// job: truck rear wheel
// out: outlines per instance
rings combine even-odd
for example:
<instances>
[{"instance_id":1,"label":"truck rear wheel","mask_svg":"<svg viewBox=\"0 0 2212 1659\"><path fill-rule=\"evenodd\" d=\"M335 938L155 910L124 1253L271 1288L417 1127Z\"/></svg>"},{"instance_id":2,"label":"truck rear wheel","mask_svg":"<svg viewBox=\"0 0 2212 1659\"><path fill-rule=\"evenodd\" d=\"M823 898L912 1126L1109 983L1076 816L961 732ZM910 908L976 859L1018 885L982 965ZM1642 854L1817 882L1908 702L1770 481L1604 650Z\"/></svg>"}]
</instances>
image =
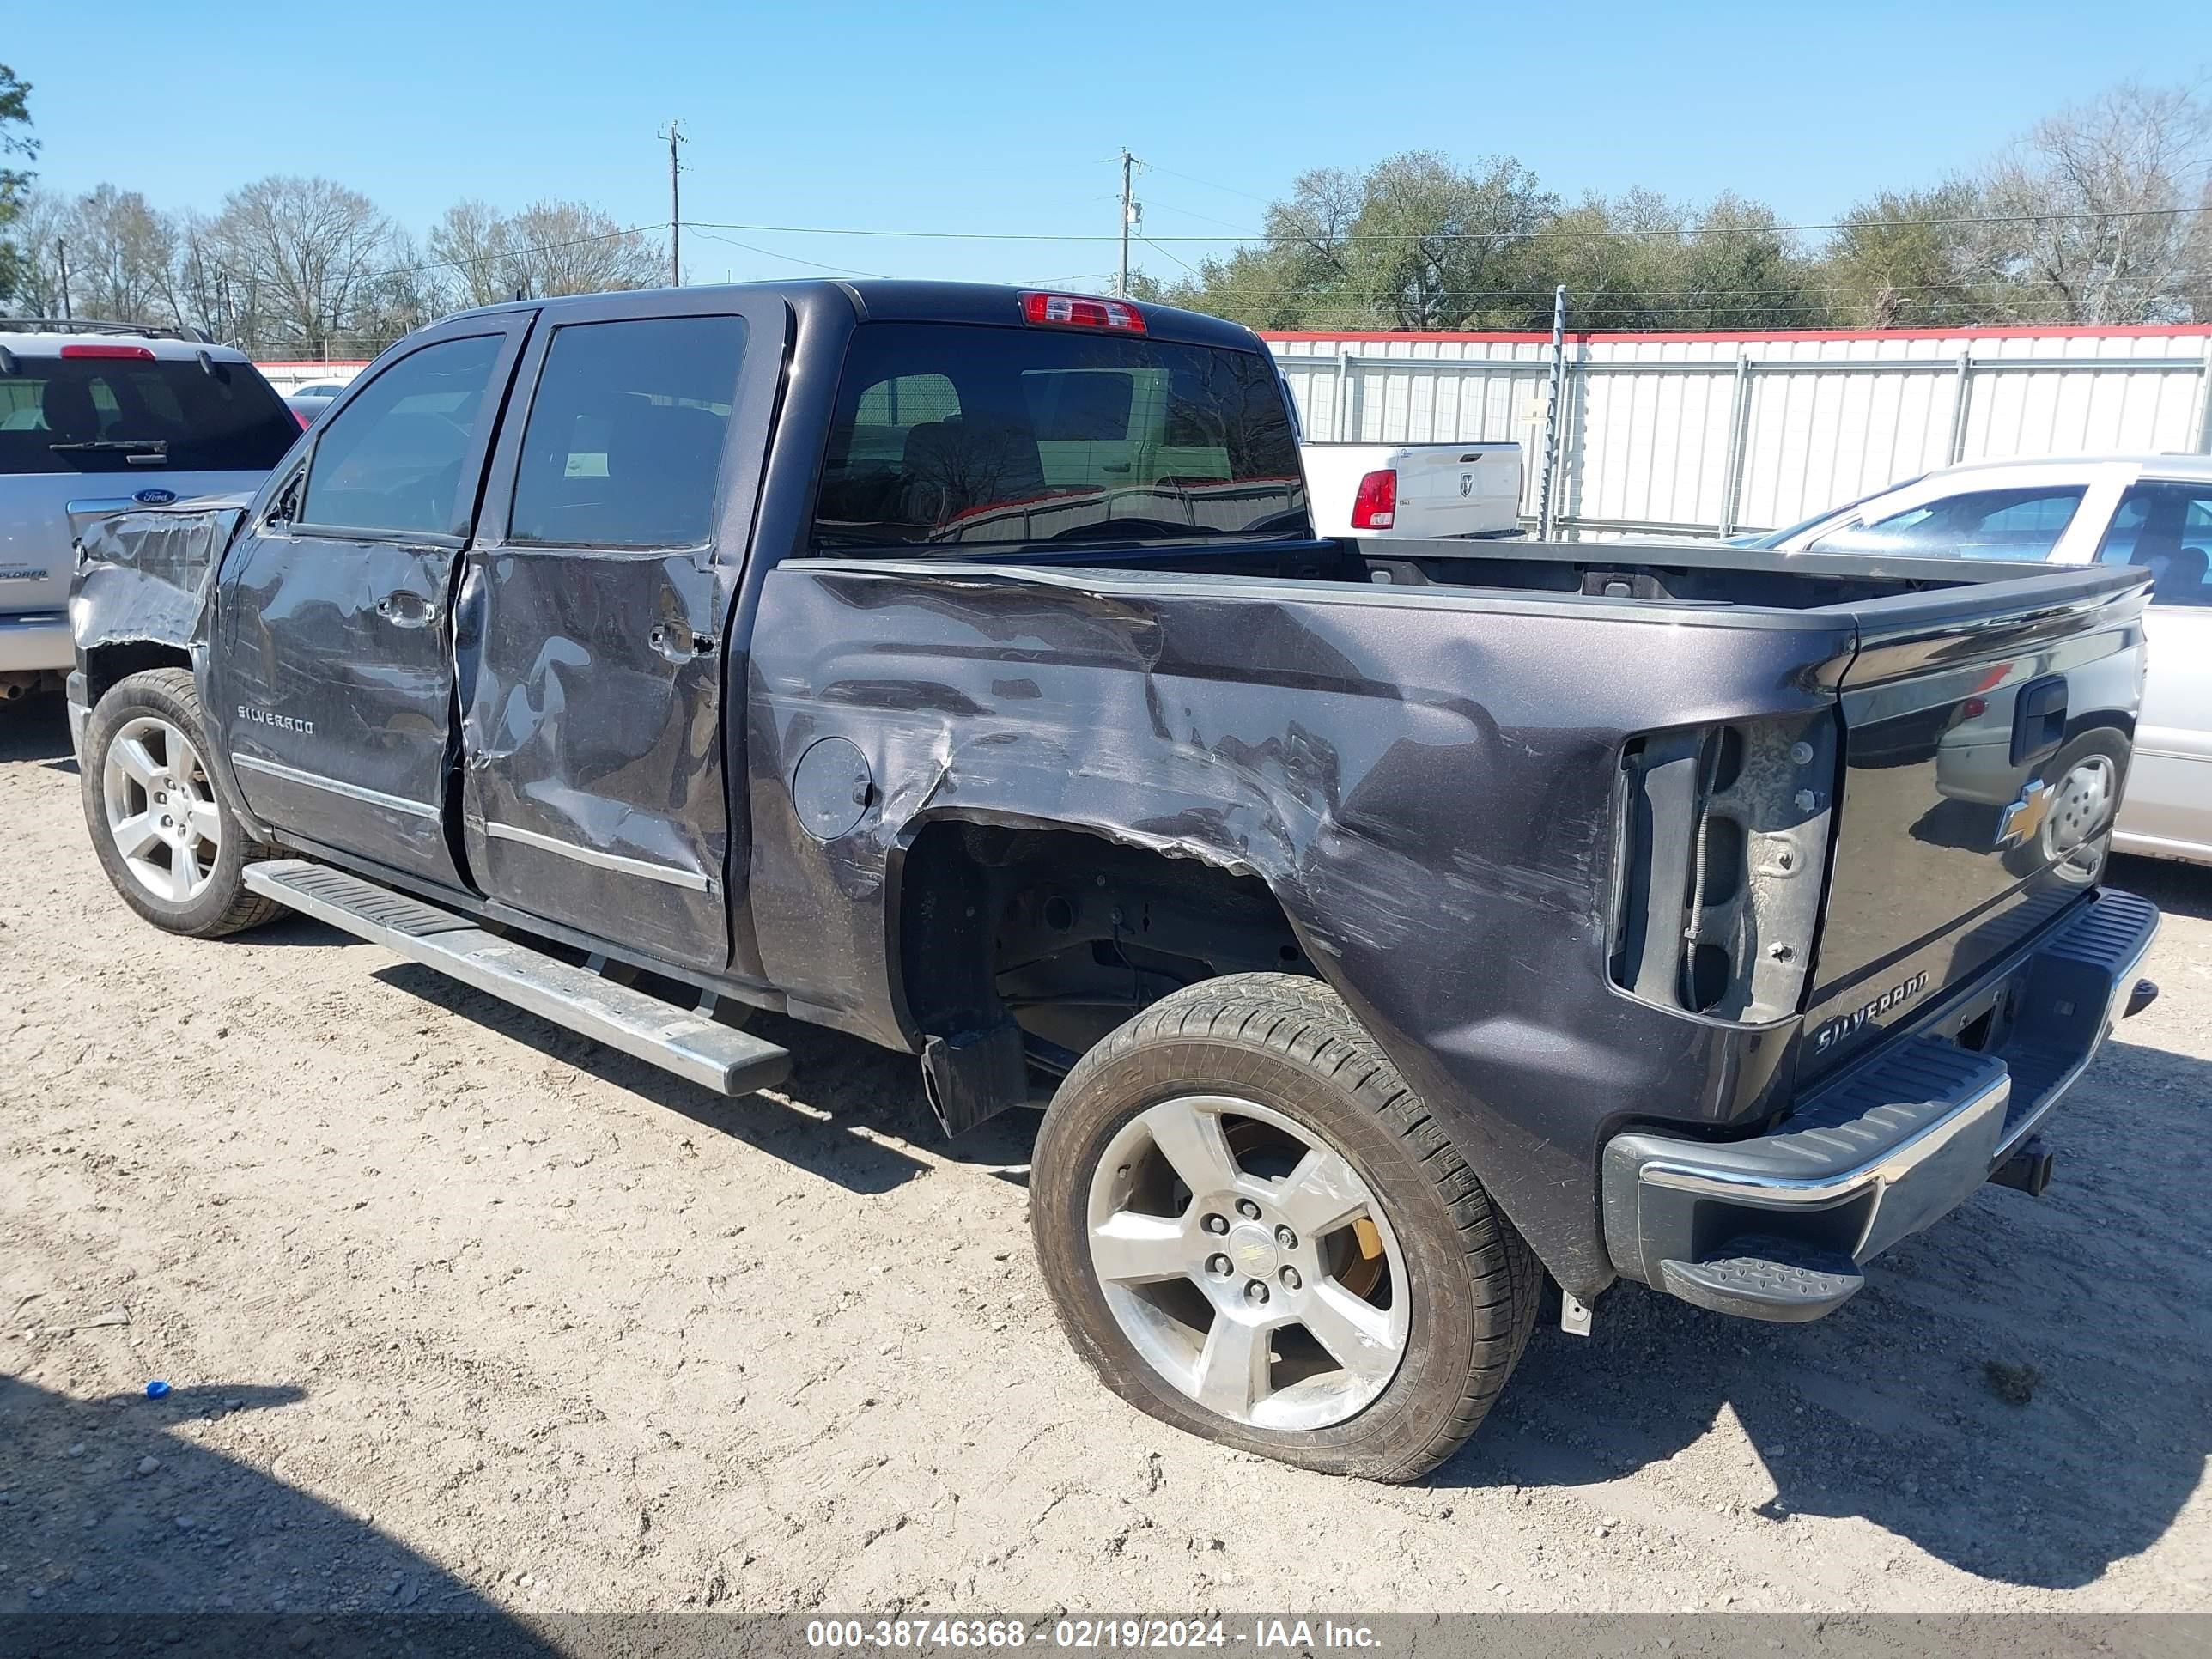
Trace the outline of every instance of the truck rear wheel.
<instances>
[{"instance_id":1,"label":"truck rear wheel","mask_svg":"<svg viewBox=\"0 0 2212 1659\"><path fill-rule=\"evenodd\" d=\"M81 757L82 799L95 853L112 884L137 914L169 933L211 939L251 927L278 914L282 908L243 887L243 868L268 850L251 842L207 769L208 739L203 708L190 671L167 667L128 676L101 697L87 723Z\"/></svg>"},{"instance_id":2,"label":"truck rear wheel","mask_svg":"<svg viewBox=\"0 0 2212 1659\"><path fill-rule=\"evenodd\" d=\"M1069 1339L1104 1382L1140 1410L1204 1437L1316 1470L1395 1481L1418 1478L1472 1435L1502 1389L1533 1328L1542 1277L1539 1265L1423 1104L1332 990L1310 978L1260 973L1207 981L1164 999L1101 1041L1070 1073L1047 1112L1032 1163L1032 1225L1043 1272Z\"/></svg>"}]
</instances>

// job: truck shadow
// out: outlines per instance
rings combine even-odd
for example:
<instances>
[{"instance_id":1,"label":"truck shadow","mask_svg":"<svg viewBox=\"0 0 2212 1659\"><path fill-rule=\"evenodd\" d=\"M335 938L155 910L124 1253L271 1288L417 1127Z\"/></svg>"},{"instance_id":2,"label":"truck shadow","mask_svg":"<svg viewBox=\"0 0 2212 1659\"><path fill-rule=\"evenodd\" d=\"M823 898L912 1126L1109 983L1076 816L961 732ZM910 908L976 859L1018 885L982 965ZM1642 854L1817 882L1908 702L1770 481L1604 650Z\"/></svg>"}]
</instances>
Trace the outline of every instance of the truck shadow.
<instances>
[{"instance_id":1,"label":"truck shadow","mask_svg":"<svg viewBox=\"0 0 2212 1659\"><path fill-rule=\"evenodd\" d=\"M205 1420L285 1407L305 1397L300 1388L230 1383L177 1389L159 1401L132 1395L78 1399L0 1374L0 1435L11 1449L0 1509L0 1534L15 1540L0 1598L9 1651L96 1650L103 1632L170 1653L287 1650L288 1624L328 1613L459 1614L501 1654L552 1652L477 1590L374 1526L264 1472L199 1443ZM215 1614L179 1626L190 1635L134 1628L127 1614Z\"/></svg>"},{"instance_id":2,"label":"truck shadow","mask_svg":"<svg viewBox=\"0 0 2212 1659\"><path fill-rule=\"evenodd\" d=\"M2212 1163L2198 1130L2212 1066L2186 1055L2116 1042L2068 1099L2048 1136L2059 1155L2058 1178L2042 1201L1994 1188L1878 1260L1865 1291L1831 1317L1804 1327L1735 1322L1626 1284L1601 1297L1590 1340L1541 1329L1483 1432L1431 1479L1444 1485L1591 1486L1662 1468L1655 1522L1688 1528L1777 1528L1765 1553L1797 1559L1809 1546L1780 1530L1793 1515L1865 1517L1959 1569L2009 1584L2076 1589L2161 1539L2201 1481L2212 1446L2212 1228L2201 1201ZM1591 1500L1623 1514L1654 1501L1642 1482Z\"/></svg>"},{"instance_id":3,"label":"truck shadow","mask_svg":"<svg viewBox=\"0 0 2212 1659\"><path fill-rule=\"evenodd\" d=\"M2212 867L2127 855L2117 855L2111 860L2103 878L2107 884L2150 900L2167 915L2212 921Z\"/></svg>"},{"instance_id":4,"label":"truck shadow","mask_svg":"<svg viewBox=\"0 0 2212 1659\"><path fill-rule=\"evenodd\" d=\"M378 970L383 981L685 1118L855 1193L880 1194L921 1176L928 1166L892 1141L918 1142L952 1162L989 1167L1026 1164L1036 1122L1032 1113L1011 1112L951 1142L941 1139L919 1085L916 1060L825 1028L757 1012L746 1028L791 1051L793 1077L783 1087L732 1098L718 1095L412 963L399 963Z\"/></svg>"},{"instance_id":5,"label":"truck shadow","mask_svg":"<svg viewBox=\"0 0 2212 1659\"><path fill-rule=\"evenodd\" d=\"M40 762L72 772L76 771L68 729L65 700L58 695L42 694L9 703L0 703L0 763Z\"/></svg>"}]
</instances>

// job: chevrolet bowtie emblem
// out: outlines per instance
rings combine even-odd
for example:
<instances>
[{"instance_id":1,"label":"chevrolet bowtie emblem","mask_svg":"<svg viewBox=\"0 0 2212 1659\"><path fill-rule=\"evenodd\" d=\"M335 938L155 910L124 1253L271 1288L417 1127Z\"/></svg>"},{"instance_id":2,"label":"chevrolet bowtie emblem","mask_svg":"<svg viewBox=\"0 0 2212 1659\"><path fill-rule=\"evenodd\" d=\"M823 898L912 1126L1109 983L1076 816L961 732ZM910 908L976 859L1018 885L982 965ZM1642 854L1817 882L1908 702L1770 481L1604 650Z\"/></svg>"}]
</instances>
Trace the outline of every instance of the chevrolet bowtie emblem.
<instances>
[{"instance_id":1,"label":"chevrolet bowtie emblem","mask_svg":"<svg viewBox=\"0 0 2212 1659\"><path fill-rule=\"evenodd\" d=\"M2040 830L2057 796L2056 789L2038 778L2028 781L2016 801L2003 808L1995 845L2001 849L2023 842Z\"/></svg>"}]
</instances>

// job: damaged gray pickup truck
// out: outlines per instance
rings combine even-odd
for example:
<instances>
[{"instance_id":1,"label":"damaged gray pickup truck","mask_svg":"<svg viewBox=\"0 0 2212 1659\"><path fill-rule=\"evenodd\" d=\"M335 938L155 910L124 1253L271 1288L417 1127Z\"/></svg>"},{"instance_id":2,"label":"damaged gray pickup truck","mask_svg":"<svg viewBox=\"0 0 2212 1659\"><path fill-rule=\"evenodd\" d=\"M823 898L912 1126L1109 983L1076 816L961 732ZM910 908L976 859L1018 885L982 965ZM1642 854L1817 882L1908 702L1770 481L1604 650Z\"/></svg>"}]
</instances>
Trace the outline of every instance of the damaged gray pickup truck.
<instances>
[{"instance_id":1,"label":"damaged gray pickup truck","mask_svg":"<svg viewBox=\"0 0 2212 1659\"><path fill-rule=\"evenodd\" d=\"M301 439L251 503L110 520L79 550L71 690L89 833L118 892L155 925L208 938L297 909L729 1095L778 1081L789 1055L742 1020L763 1009L913 1053L944 1132L1045 1101L1030 1186L1041 1268L1074 1346L1127 1401L1195 1433L1316 1469L1414 1478L1469 1436L1505 1383L1550 1292L1571 1330L1621 1277L1725 1315L1804 1321L1851 1297L1875 1255L1995 1182L2039 1192L2051 1164L2037 1130L2118 1019L2155 994L2136 978L2157 913L2098 884L2140 695L2144 572L1789 560L1723 547L1333 542L1314 534L1282 382L1255 337L1214 319L1116 301L969 286L815 282L524 302L458 315L388 350Z\"/></svg>"}]
</instances>

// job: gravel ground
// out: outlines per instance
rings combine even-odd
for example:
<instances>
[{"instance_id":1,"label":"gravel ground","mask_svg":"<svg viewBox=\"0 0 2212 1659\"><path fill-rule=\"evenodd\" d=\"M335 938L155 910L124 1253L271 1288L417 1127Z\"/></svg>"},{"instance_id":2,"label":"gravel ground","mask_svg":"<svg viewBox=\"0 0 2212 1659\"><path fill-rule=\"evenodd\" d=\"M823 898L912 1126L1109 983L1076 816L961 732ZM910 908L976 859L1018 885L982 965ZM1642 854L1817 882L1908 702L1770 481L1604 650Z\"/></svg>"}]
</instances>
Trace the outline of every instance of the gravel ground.
<instances>
[{"instance_id":1,"label":"gravel ground","mask_svg":"<svg viewBox=\"0 0 2212 1659\"><path fill-rule=\"evenodd\" d=\"M2057 1122L2059 1181L2042 1202L1994 1189L1886 1258L1869 1289L1832 1318L1803 1328L1735 1323L1626 1285L1601 1302L1592 1340L1540 1332L1501 1407L1472 1445L1421 1486L1398 1490L1328 1479L1219 1451L1134 1414L1095 1385L1060 1338L1030 1259L1023 1178L1032 1119L999 1122L951 1147L931 1139L911 1062L813 1028L763 1022L799 1060L789 1092L723 1102L317 926L294 920L226 944L169 939L134 920L91 860L58 704L0 713L0 816L9 857L0 920L0 1612L210 1608L1043 1610L2212 1610L2212 1231L2203 1112L2212 1086L2212 873L2124 861L2116 873L2169 908L2150 969L2166 995L2106 1051Z\"/></svg>"}]
</instances>

